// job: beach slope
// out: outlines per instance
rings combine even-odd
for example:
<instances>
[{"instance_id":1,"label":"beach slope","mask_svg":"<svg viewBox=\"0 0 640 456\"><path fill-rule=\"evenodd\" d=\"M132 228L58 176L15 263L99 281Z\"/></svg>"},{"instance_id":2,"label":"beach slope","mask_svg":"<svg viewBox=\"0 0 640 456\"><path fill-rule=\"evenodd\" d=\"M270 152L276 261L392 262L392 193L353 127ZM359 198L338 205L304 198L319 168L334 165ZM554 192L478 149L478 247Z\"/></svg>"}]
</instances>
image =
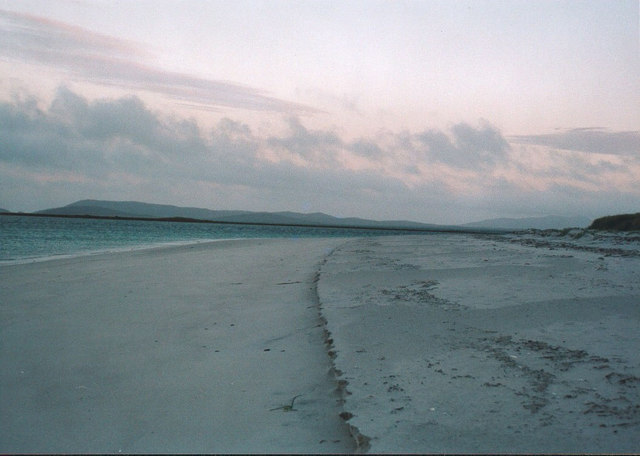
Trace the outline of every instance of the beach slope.
<instances>
[{"instance_id":1,"label":"beach slope","mask_svg":"<svg viewBox=\"0 0 640 456\"><path fill-rule=\"evenodd\" d=\"M339 416L342 410L324 341L313 279L319 262L341 239L283 239L226 241L57 260L0 267L0 452L108 453L349 452L355 448L347 426Z\"/></svg>"}]
</instances>

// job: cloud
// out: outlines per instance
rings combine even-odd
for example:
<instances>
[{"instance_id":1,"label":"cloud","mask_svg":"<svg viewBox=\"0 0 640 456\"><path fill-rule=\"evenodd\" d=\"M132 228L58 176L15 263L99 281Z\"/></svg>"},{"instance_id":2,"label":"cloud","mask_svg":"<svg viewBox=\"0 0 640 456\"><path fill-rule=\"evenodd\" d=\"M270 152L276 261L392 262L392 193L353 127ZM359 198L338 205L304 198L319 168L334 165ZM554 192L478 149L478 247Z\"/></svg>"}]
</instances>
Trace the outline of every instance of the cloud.
<instances>
[{"instance_id":1,"label":"cloud","mask_svg":"<svg viewBox=\"0 0 640 456\"><path fill-rule=\"evenodd\" d=\"M537 145L508 144L499 130L484 123L476 127L459 123L447 131L427 129L420 133L392 132L348 142L330 130L308 128L296 117L289 117L289 129L285 134L260 137L246 124L226 117L206 131L193 121L164 116L149 109L138 97L90 101L62 86L48 107L40 108L39 100L27 97L0 103L0 206L25 210L41 209L85 198L125 199L216 208L256 210L319 210L337 215L420 220L435 223L458 223L496 216L535 215L584 211L589 215L614 212L613 206L628 212L639 198L640 159L632 156L591 154L583 152L559 150Z\"/></svg>"},{"instance_id":2,"label":"cloud","mask_svg":"<svg viewBox=\"0 0 640 456\"><path fill-rule=\"evenodd\" d=\"M640 131L613 131L603 128L578 128L550 134L515 136L510 136L510 140L517 143L542 145L561 149L603 154L624 155L640 154Z\"/></svg>"},{"instance_id":3,"label":"cloud","mask_svg":"<svg viewBox=\"0 0 640 456\"><path fill-rule=\"evenodd\" d=\"M167 71L141 63L147 56L147 52L135 43L100 34L78 27L32 15L0 10L0 56L8 59L62 69L79 79L98 84L118 87L130 90L143 90L157 93L186 104L203 109L214 109L220 106L258 111L271 111L287 113L310 113L319 112L315 108L275 98L261 90L233 83L195 77L182 73Z\"/></svg>"},{"instance_id":4,"label":"cloud","mask_svg":"<svg viewBox=\"0 0 640 456\"><path fill-rule=\"evenodd\" d=\"M125 172L149 179L155 173L168 174L170 169L164 170L163 164L171 163L171 167L180 166L180 159L185 159L198 152L203 153L205 146L195 123L162 120L146 108L140 100L134 97L108 101L98 101L90 103L85 99L62 87L58 92L47 111L37 110L32 100L0 104L0 130L5 142L0 151L0 160L25 167L30 170L79 173L91 179L108 179L111 172Z\"/></svg>"},{"instance_id":5,"label":"cloud","mask_svg":"<svg viewBox=\"0 0 640 456\"><path fill-rule=\"evenodd\" d=\"M193 122L164 117L149 110L136 96L110 100L89 101L65 88L60 88L47 110L38 110L36 100L30 99L0 103L0 135L3 139L3 146L0 150L0 163L8 164L39 173L42 178L47 172L63 178L71 173L107 182L112 175L137 176L138 181L156 181L160 187L162 182L175 181L189 182L204 181L219 184L291 190L291 183L304 187L311 181L320 189L326 172L307 165L325 162L326 150L341 146L342 141L332 132L308 130L295 118L290 119L291 133L279 137L257 138L247 125L227 118L223 119L206 134ZM275 144L291 155L299 155L309 160L302 165L286 161L270 162L261 158L261 150L271 147ZM379 188L380 180L363 173L352 173L352 182ZM343 178L346 171L334 171L339 178L329 178L331 188L338 188L337 182Z\"/></svg>"},{"instance_id":6,"label":"cloud","mask_svg":"<svg viewBox=\"0 0 640 456\"><path fill-rule=\"evenodd\" d=\"M375 142L364 139L360 139L350 144L349 149L354 153L360 156L371 158L380 158L384 155L384 151Z\"/></svg>"},{"instance_id":7,"label":"cloud","mask_svg":"<svg viewBox=\"0 0 640 456\"><path fill-rule=\"evenodd\" d=\"M284 150L301 158L306 162L311 163L327 165L335 162L337 151L344 146L342 140L334 133L329 131L315 130L310 130L303 126L298 117L290 117L289 122L290 134L285 137L270 137L266 142L272 147Z\"/></svg>"},{"instance_id":8,"label":"cloud","mask_svg":"<svg viewBox=\"0 0 640 456\"><path fill-rule=\"evenodd\" d=\"M450 135L438 130L428 130L415 136L424 148L424 152L427 159L463 168L490 167L506 159L509 145L500 132L495 128L486 123L479 128L475 128L465 123L460 123L452 126Z\"/></svg>"},{"instance_id":9,"label":"cloud","mask_svg":"<svg viewBox=\"0 0 640 456\"><path fill-rule=\"evenodd\" d=\"M54 63L59 62L68 63L79 57L85 57L89 54L105 58L134 57L142 57L146 54L141 48L132 42L92 32L85 29L49 19L28 14L0 10L0 28L3 38L3 43L0 48L6 54L16 57L24 57L28 59L41 59L46 63Z\"/></svg>"}]
</instances>

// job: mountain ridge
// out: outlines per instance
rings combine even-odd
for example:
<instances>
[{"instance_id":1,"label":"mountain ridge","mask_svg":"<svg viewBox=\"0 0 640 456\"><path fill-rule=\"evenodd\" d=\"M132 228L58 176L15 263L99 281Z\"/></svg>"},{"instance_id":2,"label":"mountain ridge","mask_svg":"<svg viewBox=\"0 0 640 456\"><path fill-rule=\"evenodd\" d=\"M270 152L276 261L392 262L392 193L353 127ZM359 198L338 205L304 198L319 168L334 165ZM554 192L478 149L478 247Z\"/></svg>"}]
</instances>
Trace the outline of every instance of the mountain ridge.
<instances>
[{"instance_id":1,"label":"mountain ridge","mask_svg":"<svg viewBox=\"0 0 640 456\"><path fill-rule=\"evenodd\" d=\"M303 214L289 211L273 212L261 212L230 210L215 210L200 208L148 203L133 201L112 201L87 199L77 201L65 206L41 210L34 213L40 215L58 215L116 217L173 218L182 218L203 220L228 223L247 223L346 227L353 226L359 226L373 228L403 228L431 230L436 229L447 229L462 230L459 226L430 224L401 220L378 221L353 217L341 218L319 212Z\"/></svg>"},{"instance_id":2,"label":"mountain ridge","mask_svg":"<svg viewBox=\"0 0 640 456\"><path fill-rule=\"evenodd\" d=\"M529 229L559 229L571 227L587 227L592 220L585 217L550 216L522 218L502 218L490 219L459 225L441 225L402 220L373 220L354 217L337 217L320 212L308 213L300 213L289 211L269 212L263 211L219 210L132 201L116 201L83 199L61 207L46 209L34 213L41 215L56 215L114 217L173 218L193 219L227 223L240 223L350 227L389 228L402 228L432 230L444 229L451 230L465 230L469 229L483 231L491 230L506 231Z\"/></svg>"}]
</instances>

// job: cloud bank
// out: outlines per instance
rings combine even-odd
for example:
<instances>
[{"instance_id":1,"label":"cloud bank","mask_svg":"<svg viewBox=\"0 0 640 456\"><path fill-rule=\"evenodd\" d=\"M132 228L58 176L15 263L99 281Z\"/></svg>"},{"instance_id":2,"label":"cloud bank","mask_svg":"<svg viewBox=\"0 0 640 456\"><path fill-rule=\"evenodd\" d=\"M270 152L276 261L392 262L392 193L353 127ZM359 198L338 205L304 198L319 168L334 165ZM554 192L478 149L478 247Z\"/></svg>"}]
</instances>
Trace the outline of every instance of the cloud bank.
<instances>
[{"instance_id":1,"label":"cloud bank","mask_svg":"<svg viewBox=\"0 0 640 456\"><path fill-rule=\"evenodd\" d=\"M347 141L334 131L308 129L298 117L288 117L288 131L278 136L259 136L247 125L227 117L206 131L190 120L175 119L152 111L137 97L90 101L63 87L45 110L37 99L24 97L0 104L0 206L16 210L35 210L69 203L82 198L136 200L224 209L321 211L340 216L360 216L377 219L409 219L437 223L461 223L500 215L583 214L589 216L636 210L640 195L640 160L637 153L594 153L607 132L613 139L627 134L599 131L591 144L583 134L582 151L551 148L534 136L523 145L506 139L500 130L485 121L476 126L461 122L444 131L430 128L417 132L382 132L377 136Z\"/></svg>"}]
</instances>

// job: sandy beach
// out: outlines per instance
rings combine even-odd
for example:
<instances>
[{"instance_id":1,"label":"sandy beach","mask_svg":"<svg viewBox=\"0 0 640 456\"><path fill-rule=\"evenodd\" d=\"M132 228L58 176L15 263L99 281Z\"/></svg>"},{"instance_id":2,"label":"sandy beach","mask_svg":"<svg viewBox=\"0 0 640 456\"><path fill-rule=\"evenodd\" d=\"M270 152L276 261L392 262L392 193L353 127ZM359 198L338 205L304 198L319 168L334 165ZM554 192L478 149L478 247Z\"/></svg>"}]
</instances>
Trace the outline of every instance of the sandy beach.
<instances>
[{"instance_id":1,"label":"sandy beach","mask_svg":"<svg viewBox=\"0 0 640 456\"><path fill-rule=\"evenodd\" d=\"M541 238L453 235L384 238L349 241L334 252L322 267L318 288L323 313L335 347L335 364L347 394L344 410L354 416L348 421L369 438L370 452L534 452L640 452L640 258L637 250L562 240L562 248Z\"/></svg>"},{"instance_id":2,"label":"sandy beach","mask_svg":"<svg viewBox=\"0 0 640 456\"><path fill-rule=\"evenodd\" d=\"M339 398L323 339L313 281L318 262L341 240L306 240L226 241L2 267L0 271L1 321L0 338L0 451L4 453L22 452L102 453L135 452L206 453L245 452L349 452L356 449L340 414ZM292 412L282 408L298 395Z\"/></svg>"},{"instance_id":3,"label":"sandy beach","mask_svg":"<svg viewBox=\"0 0 640 456\"><path fill-rule=\"evenodd\" d=\"M640 440L640 252L563 240L559 245L539 237L435 234L351 239L287 239L223 241L90 256L0 267L0 452L202 452L207 453L332 452L639 452Z\"/></svg>"}]
</instances>

